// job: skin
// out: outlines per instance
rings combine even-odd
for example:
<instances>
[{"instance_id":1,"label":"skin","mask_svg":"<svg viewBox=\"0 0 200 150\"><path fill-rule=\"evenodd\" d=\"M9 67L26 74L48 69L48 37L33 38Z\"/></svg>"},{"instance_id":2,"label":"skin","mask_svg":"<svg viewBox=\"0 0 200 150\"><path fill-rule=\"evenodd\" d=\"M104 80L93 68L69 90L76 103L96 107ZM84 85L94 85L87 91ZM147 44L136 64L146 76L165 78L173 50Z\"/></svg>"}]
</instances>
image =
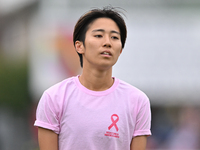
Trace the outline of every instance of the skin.
<instances>
[{"instance_id":1,"label":"skin","mask_svg":"<svg viewBox=\"0 0 200 150\"><path fill-rule=\"evenodd\" d=\"M89 25L89 29L86 33L85 43L78 41L75 42L75 48L78 53L82 54L83 58L83 68L82 73L79 78L82 85L91 90L96 91L102 91L107 89L111 87L113 83L112 72L112 67L117 61L122 51L122 48L120 36L120 31L116 23L112 20L108 18L98 18L93 22ZM38 135L40 150L58 150L58 135L52 131L42 128L38 128ZM147 136L137 136L132 139L130 147L130 150L145 150L146 146Z\"/></svg>"},{"instance_id":2,"label":"skin","mask_svg":"<svg viewBox=\"0 0 200 150\"><path fill-rule=\"evenodd\" d=\"M38 139L40 150L59 150L58 147L58 134L57 134L54 132L50 130L38 127Z\"/></svg>"},{"instance_id":3,"label":"skin","mask_svg":"<svg viewBox=\"0 0 200 150\"><path fill-rule=\"evenodd\" d=\"M81 75L79 78L80 82L87 88L91 90L98 91L102 91L107 89L111 87L113 83L112 74L112 67L116 62L122 51L122 48L120 36L120 31L117 25L113 20L106 18L100 18L95 20L92 24L91 23L87 32L86 31L85 45L84 43L80 41L76 41L75 43L75 47L78 53L82 54L83 58L83 70ZM104 52L107 52L111 55L101 54Z\"/></svg>"},{"instance_id":4,"label":"skin","mask_svg":"<svg viewBox=\"0 0 200 150\"><path fill-rule=\"evenodd\" d=\"M147 136L137 136L133 138L131 143L130 150L145 150L146 148L147 140Z\"/></svg>"}]
</instances>

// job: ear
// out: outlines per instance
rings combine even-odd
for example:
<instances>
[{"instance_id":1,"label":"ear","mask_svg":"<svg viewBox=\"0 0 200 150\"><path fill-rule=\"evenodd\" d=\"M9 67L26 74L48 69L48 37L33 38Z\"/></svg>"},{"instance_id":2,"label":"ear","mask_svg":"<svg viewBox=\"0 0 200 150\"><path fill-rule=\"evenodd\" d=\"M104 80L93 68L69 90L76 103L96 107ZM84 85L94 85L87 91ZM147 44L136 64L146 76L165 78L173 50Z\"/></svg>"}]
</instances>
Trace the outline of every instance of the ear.
<instances>
[{"instance_id":1,"label":"ear","mask_svg":"<svg viewBox=\"0 0 200 150\"><path fill-rule=\"evenodd\" d=\"M76 41L75 44L75 48L78 53L83 54L84 52L84 47L83 42L79 41Z\"/></svg>"}]
</instances>

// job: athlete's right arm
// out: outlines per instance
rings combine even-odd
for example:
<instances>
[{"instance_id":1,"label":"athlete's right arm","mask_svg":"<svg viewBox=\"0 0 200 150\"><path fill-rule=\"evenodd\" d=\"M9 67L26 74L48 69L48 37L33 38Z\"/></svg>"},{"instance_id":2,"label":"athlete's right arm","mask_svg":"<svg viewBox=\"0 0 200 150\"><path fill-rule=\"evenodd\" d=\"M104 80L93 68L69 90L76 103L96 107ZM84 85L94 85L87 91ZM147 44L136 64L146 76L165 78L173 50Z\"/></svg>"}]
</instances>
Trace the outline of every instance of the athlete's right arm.
<instances>
[{"instance_id":1,"label":"athlete's right arm","mask_svg":"<svg viewBox=\"0 0 200 150\"><path fill-rule=\"evenodd\" d=\"M58 150L58 134L57 134L54 132L50 130L39 127L38 128L38 139L40 150Z\"/></svg>"}]
</instances>

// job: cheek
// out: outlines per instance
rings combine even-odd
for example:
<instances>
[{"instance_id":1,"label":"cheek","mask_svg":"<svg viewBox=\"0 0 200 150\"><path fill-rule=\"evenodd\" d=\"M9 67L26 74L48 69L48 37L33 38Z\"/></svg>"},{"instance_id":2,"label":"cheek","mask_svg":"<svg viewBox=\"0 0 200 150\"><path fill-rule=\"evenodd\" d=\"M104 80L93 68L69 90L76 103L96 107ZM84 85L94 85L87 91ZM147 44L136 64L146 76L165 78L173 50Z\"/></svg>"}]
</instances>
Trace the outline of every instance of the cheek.
<instances>
[{"instance_id":1,"label":"cheek","mask_svg":"<svg viewBox=\"0 0 200 150\"><path fill-rule=\"evenodd\" d=\"M92 55L94 57L96 55L97 49L97 45L96 47L95 42L91 41L88 41L86 45L85 44L85 49L86 55L91 57Z\"/></svg>"},{"instance_id":2,"label":"cheek","mask_svg":"<svg viewBox=\"0 0 200 150\"><path fill-rule=\"evenodd\" d=\"M94 43L93 45L94 42L92 41L88 41L87 45L89 46L87 47L94 47Z\"/></svg>"},{"instance_id":3,"label":"cheek","mask_svg":"<svg viewBox=\"0 0 200 150\"><path fill-rule=\"evenodd\" d=\"M119 54L120 54L122 50L122 46L121 43L117 43L119 44L116 44L116 49Z\"/></svg>"},{"instance_id":4,"label":"cheek","mask_svg":"<svg viewBox=\"0 0 200 150\"><path fill-rule=\"evenodd\" d=\"M98 48L98 44L97 46L98 43L94 41L90 40L89 42L88 40L87 47L87 48L91 50L93 53L94 51L94 50Z\"/></svg>"},{"instance_id":5,"label":"cheek","mask_svg":"<svg viewBox=\"0 0 200 150\"><path fill-rule=\"evenodd\" d=\"M95 41L91 38L86 38L85 43L87 46L92 47L94 42Z\"/></svg>"}]
</instances>

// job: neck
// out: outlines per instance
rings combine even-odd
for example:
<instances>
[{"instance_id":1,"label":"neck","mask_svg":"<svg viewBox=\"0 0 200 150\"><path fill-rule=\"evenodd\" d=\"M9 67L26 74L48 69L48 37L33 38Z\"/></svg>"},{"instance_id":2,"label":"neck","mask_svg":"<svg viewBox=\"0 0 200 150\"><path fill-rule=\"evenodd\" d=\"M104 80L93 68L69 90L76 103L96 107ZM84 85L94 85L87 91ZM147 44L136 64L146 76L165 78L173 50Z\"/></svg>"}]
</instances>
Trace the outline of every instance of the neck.
<instances>
[{"instance_id":1,"label":"neck","mask_svg":"<svg viewBox=\"0 0 200 150\"><path fill-rule=\"evenodd\" d=\"M80 83L87 88L94 91L102 91L106 90L112 86L114 81L112 77L112 68L109 68L111 69L105 71L93 70L89 69L87 70L83 68L83 71L79 78Z\"/></svg>"}]
</instances>

